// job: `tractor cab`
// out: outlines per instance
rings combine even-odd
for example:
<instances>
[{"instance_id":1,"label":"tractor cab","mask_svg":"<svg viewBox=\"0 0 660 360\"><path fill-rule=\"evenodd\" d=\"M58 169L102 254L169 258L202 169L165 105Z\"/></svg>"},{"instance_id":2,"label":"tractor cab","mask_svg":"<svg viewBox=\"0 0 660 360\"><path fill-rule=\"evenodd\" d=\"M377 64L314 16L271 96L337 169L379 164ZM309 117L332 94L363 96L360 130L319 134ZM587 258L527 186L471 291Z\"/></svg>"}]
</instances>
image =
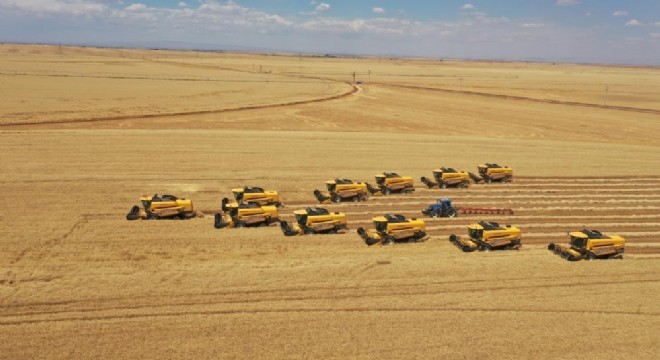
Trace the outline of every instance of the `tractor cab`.
<instances>
[{"instance_id":1,"label":"tractor cab","mask_svg":"<svg viewBox=\"0 0 660 360\"><path fill-rule=\"evenodd\" d=\"M451 199L447 198L439 198L441 199L437 199L436 204L440 205L444 208L450 208L451 206Z\"/></svg>"}]
</instances>

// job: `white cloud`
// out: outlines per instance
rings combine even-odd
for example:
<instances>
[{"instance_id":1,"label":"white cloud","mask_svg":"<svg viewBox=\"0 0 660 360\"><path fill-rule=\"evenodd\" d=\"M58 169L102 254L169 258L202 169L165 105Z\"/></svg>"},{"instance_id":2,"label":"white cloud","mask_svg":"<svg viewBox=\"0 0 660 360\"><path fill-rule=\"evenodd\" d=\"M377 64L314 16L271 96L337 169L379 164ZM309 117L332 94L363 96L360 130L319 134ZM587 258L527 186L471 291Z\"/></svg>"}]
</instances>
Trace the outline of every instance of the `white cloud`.
<instances>
[{"instance_id":1,"label":"white cloud","mask_svg":"<svg viewBox=\"0 0 660 360\"><path fill-rule=\"evenodd\" d=\"M136 3L130 5L125 8L126 11L143 11L147 9L147 6L144 4L140 3Z\"/></svg>"},{"instance_id":2,"label":"white cloud","mask_svg":"<svg viewBox=\"0 0 660 360\"><path fill-rule=\"evenodd\" d=\"M20 14L26 14L38 16L62 15L85 16L90 16L102 13L108 9L107 5L99 2L95 2L84 0L0 0L0 12L4 11Z\"/></svg>"},{"instance_id":3,"label":"white cloud","mask_svg":"<svg viewBox=\"0 0 660 360\"><path fill-rule=\"evenodd\" d=\"M633 19L629 21L624 25L629 26L642 26L643 24L639 21L637 19Z\"/></svg>"},{"instance_id":4,"label":"white cloud","mask_svg":"<svg viewBox=\"0 0 660 360\"><path fill-rule=\"evenodd\" d=\"M587 12L586 14L585 12L585 16L589 17L593 15L592 14L591 12Z\"/></svg>"},{"instance_id":5,"label":"white cloud","mask_svg":"<svg viewBox=\"0 0 660 360\"><path fill-rule=\"evenodd\" d=\"M653 26L658 27L660 27L660 22L655 22L653 25Z\"/></svg>"},{"instance_id":6,"label":"white cloud","mask_svg":"<svg viewBox=\"0 0 660 360\"><path fill-rule=\"evenodd\" d=\"M329 4L325 3L319 3L315 10L317 12L323 12L329 10L331 6Z\"/></svg>"},{"instance_id":7,"label":"white cloud","mask_svg":"<svg viewBox=\"0 0 660 360\"><path fill-rule=\"evenodd\" d=\"M557 6L571 6L579 4L579 0L557 0L556 3Z\"/></svg>"},{"instance_id":8,"label":"white cloud","mask_svg":"<svg viewBox=\"0 0 660 360\"><path fill-rule=\"evenodd\" d=\"M178 3L178 6L181 7L188 7L188 4L185 2L182 1Z\"/></svg>"},{"instance_id":9,"label":"white cloud","mask_svg":"<svg viewBox=\"0 0 660 360\"><path fill-rule=\"evenodd\" d=\"M651 33L651 37L655 39L660 39L660 33Z\"/></svg>"},{"instance_id":10,"label":"white cloud","mask_svg":"<svg viewBox=\"0 0 660 360\"><path fill-rule=\"evenodd\" d=\"M461 9L466 10L470 10L475 8L475 6L469 3L464 4L461 8Z\"/></svg>"},{"instance_id":11,"label":"white cloud","mask_svg":"<svg viewBox=\"0 0 660 360\"><path fill-rule=\"evenodd\" d=\"M623 10L618 10L620 11L616 11L611 15L619 17L622 16L627 16L628 14L628 12Z\"/></svg>"},{"instance_id":12,"label":"white cloud","mask_svg":"<svg viewBox=\"0 0 660 360\"><path fill-rule=\"evenodd\" d=\"M373 13L377 14L381 14L385 13L385 10L381 7L374 7L372 10Z\"/></svg>"},{"instance_id":13,"label":"white cloud","mask_svg":"<svg viewBox=\"0 0 660 360\"><path fill-rule=\"evenodd\" d=\"M521 27L526 28L541 28L545 27L545 24L539 23L525 23L521 24Z\"/></svg>"}]
</instances>

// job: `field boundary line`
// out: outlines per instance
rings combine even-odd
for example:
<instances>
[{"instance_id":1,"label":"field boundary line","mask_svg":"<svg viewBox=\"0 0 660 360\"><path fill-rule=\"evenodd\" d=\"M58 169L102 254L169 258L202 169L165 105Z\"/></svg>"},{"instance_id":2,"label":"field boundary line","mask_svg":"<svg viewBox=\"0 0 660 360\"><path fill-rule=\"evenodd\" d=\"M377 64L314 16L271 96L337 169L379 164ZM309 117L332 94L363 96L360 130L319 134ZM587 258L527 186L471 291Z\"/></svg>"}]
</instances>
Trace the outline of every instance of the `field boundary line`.
<instances>
[{"instance_id":1,"label":"field boundary line","mask_svg":"<svg viewBox=\"0 0 660 360\"><path fill-rule=\"evenodd\" d=\"M460 90L455 90L409 85L381 82L372 82L371 84L394 87L431 91L443 92L447 93L469 95L495 98L509 100L525 101L558 105L589 107L610 110L614 110L636 112L660 115L660 110L610 105L602 105L598 104L556 100L546 99L542 99L527 97L512 95L498 94Z\"/></svg>"}]
</instances>

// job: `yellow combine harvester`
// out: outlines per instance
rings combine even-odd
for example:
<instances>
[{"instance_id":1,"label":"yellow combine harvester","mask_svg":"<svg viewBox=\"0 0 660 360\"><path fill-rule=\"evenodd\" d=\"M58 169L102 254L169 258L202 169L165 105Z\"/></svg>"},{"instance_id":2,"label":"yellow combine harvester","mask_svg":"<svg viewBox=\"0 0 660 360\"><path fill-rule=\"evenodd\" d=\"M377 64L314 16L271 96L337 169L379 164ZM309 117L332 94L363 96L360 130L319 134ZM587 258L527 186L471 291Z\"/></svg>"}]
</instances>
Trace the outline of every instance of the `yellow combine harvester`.
<instances>
[{"instance_id":1,"label":"yellow combine harvester","mask_svg":"<svg viewBox=\"0 0 660 360\"><path fill-rule=\"evenodd\" d=\"M477 166L478 168L479 175L477 175L469 172L469 176L477 183L483 181L487 183L495 182L499 182L504 183L512 181L513 177L513 171L511 167L505 166L501 166L497 164L491 163L486 163Z\"/></svg>"},{"instance_id":2,"label":"yellow combine harvester","mask_svg":"<svg viewBox=\"0 0 660 360\"><path fill-rule=\"evenodd\" d=\"M468 226L468 233L469 237L467 238L452 234L449 238L450 242L458 247L465 252L471 252L476 250L487 251L498 249L505 249L518 250L521 246L521 229L509 225L501 226L498 223L482 221L477 224L472 224Z\"/></svg>"},{"instance_id":3,"label":"yellow combine harvester","mask_svg":"<svg viewBox=\"0 0 660 360\"><path fill-rule=\"evenodd\" d=\"M232 189L232 192L235 198L238 203L246 202L250 202L257 203L261 205L269 205L280 206L281 204L279 195L277 191L269 191L262 189L264 188L256 187L244 186L246 187Z\"/></svg>"},{"instance_id":4,"label":"yellow combine harvester","mask_svg":"<svg viewBox=\"0 0 660 360\"><path fill-rule=\"evenodd\" d=\"M289 223L286 221L281 221L280 224L281 229L286 236L292 236L306 234L334 234L343 229L347 229L346 214L337 212L332 213L323 208L313 208L309 207L305 209L293 211L296 218L296 223Z\"/></svg>"},{"instance_id":5,"label":"yellow combine harvester","mask_svg":"<svg viewBox=\"0 0 660 360\"><path fill-rule=\"evenodd\" d=\"M380 174L375 175L376 181L381 194L385 195L389 195L391 193L408 193L414 191L414 185L412 177L405 176L401 176L396 173L391 173L385 172Z\"/></svg>"},{"instance_id":6,"label":"yellow combine harvester","mask_svg":"<svg viewBox=\"0 0 660 360\"><path fill-rule=\"evenodd\" d=\"M139 199L143 206L143 210L138 206L133 206L126 216L127 220L150 219L154 220L167 218L176 219L185 219L194 217L195 213L193 209L192 201L170 195L166 195L158 196L157 194L153 196L144 195Z\"/></svg>"},{"instance_id":7,"label":"yellow combine harvester","mask_svg":"<svg viewBox=\"0 0 660 360\"><path fill-rule=\"evenodd\" d=\"M429 189L440 188L454 187L463 188L467 188L469 185L470 176L468 172L460 172L452 168L441 167L433 170L434 181L426 177L422 177L421 180Z\"/></svg>"},{"instance_id":8,"label":"yellow combine harvester","mask_svg":"<svg viewBox=\"0 0 660 360\"><path fill-rule=\"evenodd\" d=\"M328 193L324 193L317 189L314 193L319 203L324 204L332 202L338 203L344 201L352 201L357 202L366 200L369 194L374 194L377 190L372 188L368 183L358 182L354 182L349 179L336 179L325 182Z\"/></svg>"},{"instance_id":9,"label":"yellow combine harvester","mask_svg":"<svg viewBox=\"0 0 660 360\"><path fill-rule=\"evenodd\" d=\"M599 259L622 259L625 248L625 239L616 235L608 236L596 230L583 229L581 231L569 233L570 239L570 246L566 246L552 243L548 245L548 249L552 251L556 254L570 261L578 261L584 259L590 260Z\"/></svg>"},{"instance_id":10,"label":"yellow combine harvester","mask_svg":"<svg viewBox=\"0 0 660 360\"><path fill-rule=\"evenodd\" d=\"M279 221L279 217L277 207L273 205L261 205L255 202L239 203L229 203L229 199L223 198L221 207L224 214L217 213L215 216L215 221L214 225L217 229L237 227L250 227L267 226L275 222Z\"/></svg>"},{"instance_id":11,"label":"yellow combine harvester","mask_svg":"<svg viewBox=\"0 0 660 360\"><path fill-rule=\"evenodd\" d=\"M403 215L387 214L386 215L373 218L375 230L366 230L361 227L356 231L362 238L369 247L379 243L383 245L389 245L398 242L417 242L421 240L426 236L425 227L425 222L414 218L410 219L406 219Z\"/></svg>"}]
</instances>

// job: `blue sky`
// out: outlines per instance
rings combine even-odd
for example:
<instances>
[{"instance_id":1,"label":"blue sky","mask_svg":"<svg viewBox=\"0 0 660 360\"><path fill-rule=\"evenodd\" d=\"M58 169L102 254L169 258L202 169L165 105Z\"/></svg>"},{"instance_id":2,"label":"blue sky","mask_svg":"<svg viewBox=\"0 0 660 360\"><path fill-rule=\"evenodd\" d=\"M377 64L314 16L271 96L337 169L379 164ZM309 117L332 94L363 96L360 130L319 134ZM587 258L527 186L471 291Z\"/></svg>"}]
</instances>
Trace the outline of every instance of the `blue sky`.
<instances>
[{"instance_id":1,"label":"blue sky","mask_svg":"<svg viewBox=\"0 0 660 360\"><path fill-rule=\"evenodd\" d=\"M248 49L318 53L459 58L645 64L660 65L660 0L527 0L437 1L359 0L350 1L218 0L0 0L0 41L80 44Z\"/></svg>"}]
</instances>

